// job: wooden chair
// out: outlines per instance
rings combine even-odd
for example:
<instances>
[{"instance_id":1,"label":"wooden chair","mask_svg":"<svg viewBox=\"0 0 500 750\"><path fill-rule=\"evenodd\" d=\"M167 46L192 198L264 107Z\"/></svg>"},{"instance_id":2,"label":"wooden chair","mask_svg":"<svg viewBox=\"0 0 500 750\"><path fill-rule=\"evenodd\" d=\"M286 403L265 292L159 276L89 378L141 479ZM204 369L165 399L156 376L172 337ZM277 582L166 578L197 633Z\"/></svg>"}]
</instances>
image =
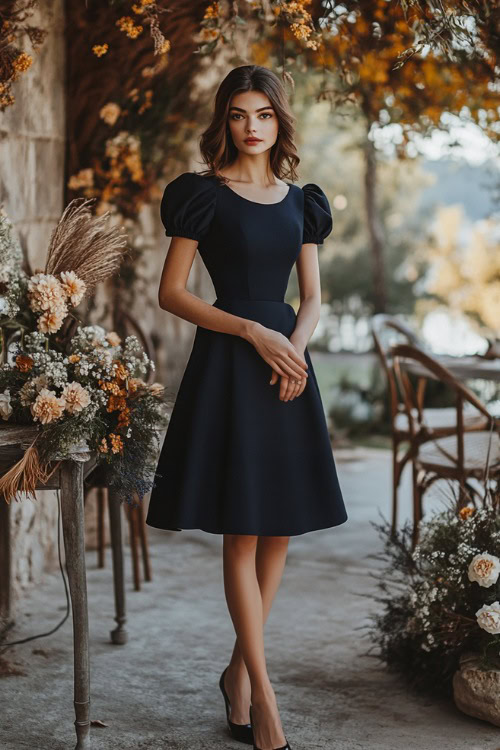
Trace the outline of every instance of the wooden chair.
<instances>
[{"instance_id":1,"label":"wooden chair","mask_svg":"<svg viewBox=\"0 0 500 750\"><path fill-rule=\"evenodd\" d=\"M389 395L392 447L392 521L391 526L393 534L397 526L398 506L398 491L403 471L406 465L413 457L419 444L437 436L443 437L455 434L457 428L455 407L435 408L423 408L426 379L419 382L418 401L421 418L418 422L418 432L414 421L415 432L412 433L402 392L398 385L393 368L391 349L394 339L403 337L406 343L428 353L428 349L424 342L408 327L396 318L386 314L377 314L371 318L371 330L376 350L387 379ZM486 423L481 413L473 409L464 415L464 424L466 431L483 429ZM412 470L415 474L415 467L412 460Z\"/></svg>"},{"instance_id":2,"label":"wooden chair","mask_svg":"<svg viewBox=\"0 0 500 750\"><path fill-rule=\"evenodd\" d=\"M477 396L431 356L415 347L405 344L400 344L391 348L395 375L404 399L410 434L410 443L414 450L413 459L415 470L413 474L413 548L418 540L419 524L423 514L423 494L438 479L455 480L458 484L458 509L471 500L475 503L477 497L481 497L470 480L477 480L484 486L490 480L498 481L500 477L500 420L491 414ZM443 435L441 429L433 430L425 421L425 411L422 405L420 381L427 379L416 374L417 384L413 383L405 364L412 361L419 363L425 367L430 376L446 384L455 394L455 432L451 435ZM482 416L483 426L480 430L467 431L464 407L468 403ZM424 442L419 437L423 431L427 434Z\"/></svg>"},{"instance_id":3,"label":"wooden chair","mask_svg":"<svg viewBox=\"0 0 500 750\"><path fill-rule=\"evenodd\" d=\"M148 582L152 581L152 573L143 503L134 508L123 502L124 509L129 525L129 542L131 551L132 571L135 591L141 590L141 575L139 559L139 544L140 544L144 575L144 579ZM104 520L105 510L105 504L109 502L109 491L106 485L105 478L98 466L90 475L85 483L85 500L91 488L96 488L97 496L97 563L99 568L105 568L105 550L106 544Z\"/></svg>"}]
</instances>

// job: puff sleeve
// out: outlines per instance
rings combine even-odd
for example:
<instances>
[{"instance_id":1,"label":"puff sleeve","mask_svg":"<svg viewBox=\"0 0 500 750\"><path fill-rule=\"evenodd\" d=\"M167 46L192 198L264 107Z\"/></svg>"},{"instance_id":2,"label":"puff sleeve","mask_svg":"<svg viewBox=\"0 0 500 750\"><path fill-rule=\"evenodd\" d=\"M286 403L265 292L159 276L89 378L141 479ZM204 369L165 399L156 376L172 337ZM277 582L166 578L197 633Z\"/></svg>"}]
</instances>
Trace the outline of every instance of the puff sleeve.
<instances>
[{"instance_id":1,"label":"puff sleeve","mask_svg":"<svg viewBox=\"0 0 500 750\"><path fill-rule=\"evenodd\" d=\"M319 186L313 183L309 183L302 187L304 194L304 219L302 244L309 243L322 244L325 238L331 233L333 226L331 211L328 200L325 194Z\"/></svg>"},{"instance_id":2,"label":"puff sleeve","mask_svg":"<svg viewBox=\"0 0 500 750\"><path fill-rule=\"evenodd\" d=\"M194 172L184 172L167 184L161 201L160 212L166 235L170 237L178 236L200 241L207 233L214 214L216 201L216 191L214 182Z\"/></svg>"}]
</instances>

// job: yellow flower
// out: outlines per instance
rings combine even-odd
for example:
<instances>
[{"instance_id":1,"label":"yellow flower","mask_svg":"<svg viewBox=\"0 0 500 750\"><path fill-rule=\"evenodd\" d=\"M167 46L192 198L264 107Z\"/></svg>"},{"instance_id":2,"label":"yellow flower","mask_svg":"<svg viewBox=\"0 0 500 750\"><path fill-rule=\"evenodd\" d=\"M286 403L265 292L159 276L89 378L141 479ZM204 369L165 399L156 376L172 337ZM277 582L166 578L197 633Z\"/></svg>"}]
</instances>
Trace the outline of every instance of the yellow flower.
<instances>
[{"instance_id":1,"label":"yellow flower","mask_svg":"<svg viewBox=\"0 0 500 750\"><path fill-rule=\"evenodd\" d=\"M31 65L34 59L28 54L24 52L20 54L13 60L12 65L17 74L26 71Z\"/></svg>"},{"instance_id":2,"label":"yellow flower","mask_svg":"<svg viewBox=\"0 0 500 750\"><path fill-rule=\"evenodd\" d=\"M203 18L206 19L212 18L216 18L219 16L220 12L220 7L218 2L214 2L206 8L205 13Z\"/></svg>"},{"instance_id":3,"label":"yellow flower","mask_svg":"<svg viewBox=\"0 0 500 750\"><path fill-rule=\"evenodd\" d=\"M107 53L109 46L106 42L105 44L101 45L93 45L92 50L96 56L100 57Z\"/></svg>"},{"instance_id":4,"label":"yellow flower","mask_svg":"<svg viewBox=\"0 0 500 750\"><path fill-rule=\"evenodd\" d=\"M139 25L136 27L132 18L128 16L124 16L116 21L116 25L118 26L120 30L126 33L129 38L136 38L143 30L143 26Z\"/></svg>"}]
</instances>

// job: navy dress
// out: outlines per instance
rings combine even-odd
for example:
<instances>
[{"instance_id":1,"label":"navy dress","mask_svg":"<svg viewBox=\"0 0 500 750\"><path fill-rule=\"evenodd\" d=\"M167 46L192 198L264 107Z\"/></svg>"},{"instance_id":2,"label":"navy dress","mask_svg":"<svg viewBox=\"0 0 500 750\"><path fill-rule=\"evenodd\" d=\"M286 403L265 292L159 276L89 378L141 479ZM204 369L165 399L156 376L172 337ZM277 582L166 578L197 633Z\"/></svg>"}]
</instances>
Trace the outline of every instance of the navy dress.
<instances>
[{"instance_id":1,"label":"navy dress","mask_svg":"<svg viewBox=\"0 0 500 750\"><path fill-rule=\"evenodd\" d=\"M197 326L191 353L177 393L157 467L146 522L150 526L167 530L200 529L214 534L295 535L344 523L347 518L331 447L323 406L308 350L303 353L310 373L303 394L288 402L279 400L280 381L270 386L272 368L248 341L238 336ZM186 171L166 185L161 205L161 216L167 235L197 239L199 252L213 282L217 298L213 305L230 313L256 321L289 337L295 328L296 312L284 299L290 273L304 242L321 244L333 228L329 203L324 193L315 183L300 187L289 183L289 193L279 202L264 204L246 199L213 177Z\"/></svg>"}]
</instances>

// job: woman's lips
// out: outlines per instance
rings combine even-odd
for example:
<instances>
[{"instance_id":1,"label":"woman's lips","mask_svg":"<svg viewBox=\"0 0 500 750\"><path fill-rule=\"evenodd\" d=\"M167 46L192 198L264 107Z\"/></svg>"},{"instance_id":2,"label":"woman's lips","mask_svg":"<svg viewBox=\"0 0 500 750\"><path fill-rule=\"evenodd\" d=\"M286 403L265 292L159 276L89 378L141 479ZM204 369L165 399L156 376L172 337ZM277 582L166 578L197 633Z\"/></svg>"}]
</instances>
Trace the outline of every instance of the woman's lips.
<instances>
[{"instance_id":1,"label":"woman's lips","mask_svg":"<svg viewBox=\"0 0 500 750\"><path fill-rule=\"evenodd\" d=\"M245 141L244 142L248 144L253 144L261 142L261 139L251 138L253 139L245 139Z\"/></svg>"}]
</instances>

